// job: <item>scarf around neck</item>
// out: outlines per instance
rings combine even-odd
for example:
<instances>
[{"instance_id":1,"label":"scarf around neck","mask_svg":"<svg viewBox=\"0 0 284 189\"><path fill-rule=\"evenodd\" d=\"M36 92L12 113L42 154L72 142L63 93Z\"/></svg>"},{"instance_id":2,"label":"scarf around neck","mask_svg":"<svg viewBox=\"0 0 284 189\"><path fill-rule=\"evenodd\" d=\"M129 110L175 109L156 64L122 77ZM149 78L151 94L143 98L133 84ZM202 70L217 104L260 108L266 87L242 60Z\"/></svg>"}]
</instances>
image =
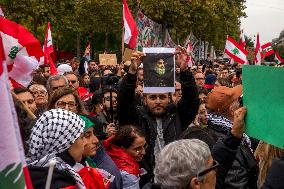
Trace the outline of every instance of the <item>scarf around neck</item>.
<instances>
[{"instance_id":1,"label":"scarf around neck","mask_svg":"<svg viewBox=\"0 0 284 189\"><path fill-rule=\"evenodd\" d=\"M107 153L112 159L119 169L125 171L130 174L132 174L138 177L140 174L139 163L122 148L117 146L110 143L112 137L111 137L104 141L103 140L103 144Z\"/></svg>"}]
</instances>

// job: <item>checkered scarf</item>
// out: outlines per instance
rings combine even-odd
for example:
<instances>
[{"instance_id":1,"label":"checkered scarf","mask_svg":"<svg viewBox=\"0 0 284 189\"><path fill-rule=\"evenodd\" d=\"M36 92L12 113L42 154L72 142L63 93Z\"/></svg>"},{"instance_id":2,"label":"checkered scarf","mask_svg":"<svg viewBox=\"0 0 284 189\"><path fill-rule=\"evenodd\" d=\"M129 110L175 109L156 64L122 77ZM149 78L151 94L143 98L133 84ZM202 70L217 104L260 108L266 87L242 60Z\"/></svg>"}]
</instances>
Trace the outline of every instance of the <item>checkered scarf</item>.
<instances>
[{"instance_id":1,"label":"checkered scarf","mask_svg":"<svg viewBox=\"0 0 284 189\"><path fill-rule=\"evenodd\" d=\"M211 122L210 127L218 127L227 132L229 132L231 129L233 125L232 121L222 116L212 113L208 113L208 122ZM246 143L249 147L250 149L251 147L251 142L248 136L247 136L244 132L242 141Z\"/></svg>"},{"instance_id":2,"label":"checkered scarf","mask_svg":"<svg viewBox=\"0 0 284 189\"><path fill-rule=\"evenodd\" d=\"M31 136L29 142L29 151L27 157L27 163L30 165L44 167L48 167L50 159L56 160L56 167L60 170L67 170L69 173L76 181L78 188L83 189L85 188L81 178L71 166L66 163L60 158L55 155L68 149L83 132L84 130L85 122L77 115L69 111L61 109L53 109L44 113L37 121L35 125L32 130Z\"/></svg>"}]
</instances>

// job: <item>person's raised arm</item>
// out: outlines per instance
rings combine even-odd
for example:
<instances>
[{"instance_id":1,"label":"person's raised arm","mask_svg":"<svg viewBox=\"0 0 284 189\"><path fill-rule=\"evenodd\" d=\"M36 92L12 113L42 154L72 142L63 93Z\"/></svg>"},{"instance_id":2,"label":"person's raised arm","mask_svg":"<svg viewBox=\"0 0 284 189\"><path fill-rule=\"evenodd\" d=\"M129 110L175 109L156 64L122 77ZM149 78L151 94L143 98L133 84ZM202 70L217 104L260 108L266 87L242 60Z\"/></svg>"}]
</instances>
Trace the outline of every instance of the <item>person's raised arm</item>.
<instances>
[{"instance_id":1,"label":"person's raised arm","mask_svg":"<svg viewBox=\"0 0 284 189\"><path fill-rule=\"evenodd\" d=\"M217 161L220 165L217 170L216 183L216 189L223 188L224 188L224 181L232 165L238 150L241 143L241 139L242 139L245 127L244 120L244 118L246 114L246 107L242 107L240 108L234 112L234 117L233 126L230 132L224 139L220 139L214 146L212 151L212 155L213 159Z\"/></svg>"},{"instance_id":2,"label":"person's raised arm","mask_svg":"<svg viewBox=\"0 0 284 189\"><path fill-rule=\"evenodd\" d=\"M144 54L140 52L137 52L133 53L131 58L132 62L129 68L128 72L124 77L118 93L118 103L117 108L118 120L120 125L124 125L132 123L135 123L136 115L136 108L134 103L135 91L136 84L137 78L137 70L139 66L141 63L141 57L145 55Z\"/></svg>"},{"instance_id":3,"label":"person's raised arm","mask_svg":"<svg viewBox=\"0 0 284 189\"><path fill-rule=\"evenodd\" d=\"M198 113L199 103L198 90L192 73L190 72L187 64L188 56L185 48L178 46L176 53L175 51L176 57L176 61L177 65L179 65L181 71L180 73L180 77L182 94L182 98L178 104L178 109L181 121L181 125L183 130L185 130L195 118L196 114Z\"/></svg>"}]
</instances>

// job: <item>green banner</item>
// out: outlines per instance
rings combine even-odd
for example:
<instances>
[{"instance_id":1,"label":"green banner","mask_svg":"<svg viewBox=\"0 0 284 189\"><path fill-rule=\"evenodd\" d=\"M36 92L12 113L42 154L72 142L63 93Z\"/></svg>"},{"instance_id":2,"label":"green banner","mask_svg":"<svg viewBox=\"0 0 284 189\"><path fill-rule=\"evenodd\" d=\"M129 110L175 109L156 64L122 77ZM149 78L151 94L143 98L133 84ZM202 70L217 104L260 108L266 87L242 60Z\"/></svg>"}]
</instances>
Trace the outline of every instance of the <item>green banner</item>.
<instances>
[{"instance_id":1,"label":"green banner","mask_svg":"<svg viewBox=\"0 0 284 189\"><path fill-rule=\"evenodd\" d=\"M282 148L284 147L284 69L280 68L263 66L256 66L244 65L242 70L243 90L243 100L244 104L247 108L246 123L246 133L250 136L266 142L276 146Z\"/></svg>"}]
</instances>

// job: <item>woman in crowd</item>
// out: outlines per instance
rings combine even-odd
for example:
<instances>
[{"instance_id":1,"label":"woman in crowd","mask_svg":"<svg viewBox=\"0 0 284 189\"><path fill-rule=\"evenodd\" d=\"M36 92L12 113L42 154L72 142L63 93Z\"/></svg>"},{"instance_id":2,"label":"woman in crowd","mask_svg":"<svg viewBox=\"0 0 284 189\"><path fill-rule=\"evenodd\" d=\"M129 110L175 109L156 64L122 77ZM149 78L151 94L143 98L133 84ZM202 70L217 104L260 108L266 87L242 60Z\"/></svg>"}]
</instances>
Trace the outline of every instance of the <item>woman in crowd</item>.
<instances>
[{"instance_id":1,"label":"woman in crowd","mask_svg":"<svg viewBox=\"0 0 284 189\"><path fill-rule=\"evenodd\" d=\"M68 110L74 113L81 114L86 114L86 112L80 98L79 97L77 93L77 92L72 89L67 87L68 88L61 88L56 90L51 96L49 102L48 109L50 109L59 108Z\"/></svg>"},{"instance_id":2,"label":"woman in crowd","mask_svg":"<svg viewBox=\"0 0 284 189\"><path fill-rule=\"evenodd\" d=\"M35 104L36 102L37 109L40 113L40 114L44 112L46 110L48 103L48 94L47 90L44 85L38 84L34 84L29 87L29 88L33 95L35 99Z\"/></svg>"},{"instance_id":3,"label":"woman in crowd","mask_svg":"<svg viewBox=\"0 0 284 189\"><path fill-rule=\"evenodd\" d=\"M84 189L85 186L81 178L74 168L77 162L81 161L86 141L84 137L84 129L85 123L79 116L69 111L61 109L51 109L53 110L46 111L38 120L32 130L29 142L29 150L27 156L27 161L31 178L34 188L45 188L50 160L55 160L56 162L50 188L62 188L76 185L76 188Z\"/></svg>"},{"instance_id":4,"label":"woman in crowd","mask_svg":"<svg viewBox=\"0 0 284 189\"><path fill-rule=\"evenodd\" d=\"M104 146L107 152L112 159L120 170L122 178L123 184L123 188L139 189L139 177L142 172L139 167L139 163L142 159L145 154L145 151L147 147L144 134L139 130L135 127L131 125L127 125L120 128L115 135L104 141Z\"/></svg>"},{"instance_id":5,"label":"woman in crowd","mask_svg":"<svg viewBox=\"0 0 284 189\"><path fill-rule=\"evenodd\" d=\"M200 104L198 111L198 115L197 113L194 123L191 125L203 127L207 127L208 117L208 115L205 103L201 103L203 104Z\"/></svg>"},{"instance_id":6,"label":"woman in crowd","mask_svg":"<svg viewBox=\"0 0 284 189\"><path fill-rule=\"evenodd\" d=\"M121 175L119 170L115 164L107 154L100 143L99 139L97 138L100 138L100 134L102 131L89 119L85 116L80 116L85 122L85 137L87 142L85 146L85 148L83 154L84 157L82 161L81 160L82 164L91 166L91 167L95 168L104 175L106 188L113 189L121 189L122 187L122 180Z\"/></svg>"},{"instance_id":7,"label":"woman in crowd","mask_svg":"<svg viewBox=\"0 0 284 189\"><path fill-rule=\"evenodd\" d=\"M86 72L85 74L83 74L81 78L82 78L80 83L80 87L84 87L88 89L89 91L90 77Z\"/></svg>"},{"instance_id":8,"label":"woman in crowd","mask_svg":"<svg viewBox=\"0 0 284 189\"><path fill-rule=\"evenodd\" d=\"M260 189L263 185L268 171L271 166L273 160L281 157L281 155L284 151L272 145L268 144L264 142L260 142L255 152L256 159L259 161L259 170L260 168L258 179L258 186Z\"/></svg>"}]
</instances>

